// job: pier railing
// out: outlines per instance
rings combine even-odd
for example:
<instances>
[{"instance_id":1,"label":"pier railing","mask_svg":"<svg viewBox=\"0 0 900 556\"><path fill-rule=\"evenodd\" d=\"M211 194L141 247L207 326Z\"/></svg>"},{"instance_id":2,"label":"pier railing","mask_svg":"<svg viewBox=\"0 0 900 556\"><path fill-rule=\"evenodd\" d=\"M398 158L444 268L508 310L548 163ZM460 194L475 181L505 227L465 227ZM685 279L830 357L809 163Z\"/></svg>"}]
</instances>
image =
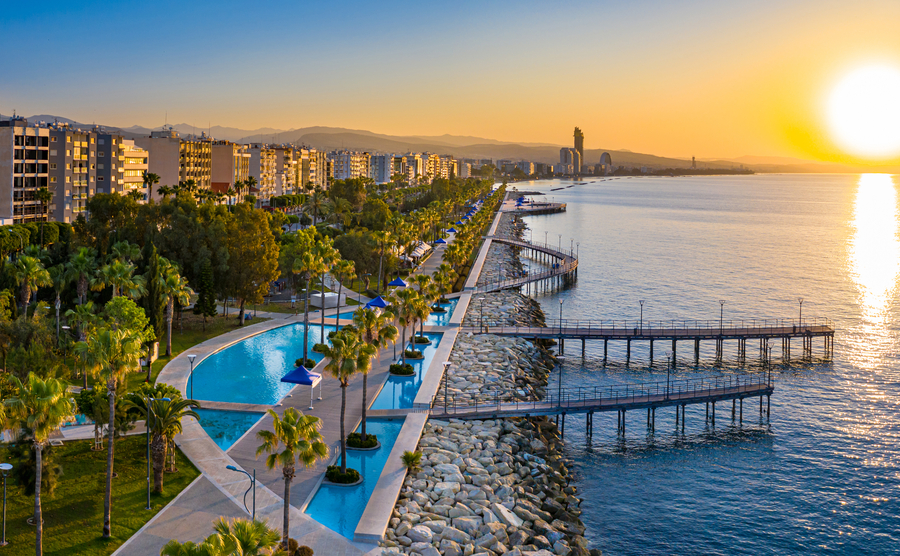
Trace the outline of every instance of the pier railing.
<instances>
[{"instance_id":1,"label":"pier railing","mask_svg":"<svg viewBox=\"0 0 900 556\"><path fill-rule=\"evenodd\" d=\"M770 373L747 375L734 375L704 378L682 379L673 379L648 383L557 389L548 384L546 396L540 400L512 400L507 398L508 391L498 389L493 392L493 399L460 400L454 396L448 396L445 408L443 394L440 390L436 393L431 411L433 416L444 415L448 416L497 412L509 414L535 412L561 413L566 411L609 410L636 405L676 405L702 402L717 397L738 397L760 395L775 388Z\"/></svg>"},{"instance_id":2,"label":"pier railing","mask_svg":"<svg viewBox=\"0 0 900 556\"><path fill-rule=\"evenodd\" d=\"M679 336L692 337L696 336L782 334L802 334L809 333L817 335L834 331L834 325L830 318L822 317L806 317L801 320L789 318L724 320L669 320L665 321L635 320L603 320L547 319L543 327L512 325L505 321L487 319L481 320L477 313L470 322L479 322L482 329L486 331L502 329L504 333L509 333L525 335L539 330L542 336L563 335L572 334L590 336L631 336L645 339Z\"/></svg>"},{"instance_id":3,"label":"pier railing","mask_svg":"<svg viewBox=\"0 0 900 556\"><path fill-rule=\"evenodd\" d=\"M516 247L525 248L534 248L545 252L558 259L559 263L554 263L549 270L538 273L531 273L523 271L512 276L480 285L476 288L476 292L482 293L520 287L527 283L553 278L573 272L578 267L578 260L574 252L558 248L549 244L523 241L515 238L501 237L495 237L495 241Z\"/></svg>"}]
</instances>

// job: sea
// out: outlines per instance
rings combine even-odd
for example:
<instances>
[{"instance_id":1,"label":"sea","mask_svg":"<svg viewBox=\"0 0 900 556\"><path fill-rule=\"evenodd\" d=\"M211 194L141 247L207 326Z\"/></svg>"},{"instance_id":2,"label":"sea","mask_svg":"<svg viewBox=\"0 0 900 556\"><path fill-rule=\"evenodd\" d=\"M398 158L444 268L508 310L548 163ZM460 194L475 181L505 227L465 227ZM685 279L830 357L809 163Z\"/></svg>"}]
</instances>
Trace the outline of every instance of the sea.
<instances>
[{"instance_id":1,"label":"sea","mask_svg":"<svg viewBox=\"0 0 900 556\"><path fill-rule=\"evenodd\" d=\"M596 178L516 182L517 190L542 192L536 199L567 203L566 213L527 217L526 238L577 250L580 261L576 281L557 290L530 291L549 317L576 320L626 320L648 327L674 321L734 322L767 319L829 318L836 329L833 358L825 358L822 339L815 340L811 357L804 357L800 340L793 341L790 361L782 358L780 341L773 342L771 370L762 365L757 341L747 341L747 361L739 361L736 342L726 342L723 361L716 363L714 341L703 342L699 364L695 364L692 341L679 344L669 380L742 376L771 371L775 384L769 418L760 415L757 399L744 400L743 423L731 421L731 403L718 403L715 427L706 420L704 404L687 408L684 433L675 425L675 409L657 409L655 431L648 431L645 411L628 412L624 437L617 434L616 413L595 414L591 439L586 438L585 416L568 416L564 436L575 482L583 496L582 515L590 545L610 555L900 554L900 295L897 290L900 273L900 176L882 174L770 175L739 176ZM569 340L564 365L550 377L551 386L565 388L638 384L667 380L667 343L657 342L652 363L647 342L635 342L627 364L624 342L611 342L605 363L602 342L587 342L583 357L580 342Z\"/></svg>"}]
</instances>

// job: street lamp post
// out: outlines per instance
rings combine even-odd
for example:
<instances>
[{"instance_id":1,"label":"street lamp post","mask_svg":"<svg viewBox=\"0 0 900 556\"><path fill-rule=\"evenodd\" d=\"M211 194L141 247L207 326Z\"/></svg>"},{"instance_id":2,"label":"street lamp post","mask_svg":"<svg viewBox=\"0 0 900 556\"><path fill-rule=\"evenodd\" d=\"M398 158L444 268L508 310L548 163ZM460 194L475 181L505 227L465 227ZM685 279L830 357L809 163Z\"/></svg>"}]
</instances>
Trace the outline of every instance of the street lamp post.
<instances>
[{"instance_id":1,"label":"street lamp post","mask_svg":"<svg viewBox=\"0 0 900 556\"><path fill-rule=\"evenodd\" d=\"M545 231L545 245L549 244L548 243L548 231Z\"/></svg>"},{"instance_id":2,"label":"street lamp post","mask_svg":"<svg viewBox=\"0 0 900 556\"><path fill-rule=\"evenodd\" d=\"M720 306L720 335L723 334L723 316L725 300L719 300Z\"/></svg>"},{"instance_id":3,"label":"street lamp post","mask_svg":"<svg viewBox=\"0 0 900 556\"><path fill-rule=\"evenodd\" d=\"M486 297L481 297L477 299L480 301L480 308L479 329L480 334L483 330L483 306L485 298Z\"/></svg>"},{"instance_id":4,"label":"street lamp post","mask_svg":"<svg viewBox=\"0 0 900 556\"><path fill-rule=\"evenodd\" d=\"M191 385L190 392L190 399L194 399L193 392L193 367L196 356L195 354L188 354L187 356L189 360L190 364L190 381Z\"/></svg>"},{"instance_id":5,"label":"street lamp post","mask_svg":"<svg viewBox=\"0 0 900 556\"><path fill-rule=\"evenodd\" d=\"M560 298L559 302L560 306L559 321L559 328L560 350L560 354L562 351L562 340L563 318L563 306L564 300Z\"/></svg>"},{"instance_id":6,"label":"street lamp post","mask_svg":"<svg viewBox=\"0 0 900 556\"><path fill-rule=\"evenodd\" d=\"M151 504L150 498L151 494L151 489L150 485L151 479L151 466L150 443L150 437L152 408L151 403L156 400L165 401L170 401L170 398L161 398L157 399L148 396L146 399L147 401L147 415L145 423L146 435L147 468L147 503L146 510L151 510Z\"/></svg>"},{"instance_id":7,"label":"street lamp post","mask_svg":"<svg viewBox=\"0 0 900 556\"><path fill-rule=\"evenodd\" d=\"M561 240L562 234L558 234L558 251L561 251Z\"/></svg>"},{"instance_id":8,"label":"street lamp post","mask_svg":"<svg viewBox=\"0 0 900 556\"><path fill-rule=\"evenodd\" d=\"M799 327L802 328L802 305L804 300L802 297L798 297L799 307Z\"/></svg>"},{"instance_id":9,"label":"street lamp post","mask_svg":"<svg viewBox=\"0 0 900 556\"><path fill-rule=\"evenodd\" d=\"M452 364L450 361L446 361L443 363L444 369L444 409L445 415L447 414L448 400L448 377L449 369Z\"/></svg>"},{"instance_id":10,"label":"street lamp post","mask_svg":"<svg viewBox=\"0 0 900 556\"><path fill-rule=\"evenodd\" d=\"M667 352L667 378L666 395L666 399L669 400L670 383L671 361L671 352Z\"/></svg>"},{"instance_id":11,"label":"street lamp post","mask_svg":"<svg viewBox=\"0 0 900 556\"><path fill-rule=\"evenodd\" d=\"M644 300L639 300L640 306L640 331L641 335L643 333L642 328L642 314L643 310Z\"/></svg>"},{"instance_id":12,"label":"street lamp post","mask_svg":"<svg viewBox=\"0 0 900 556\"><path fill-rule=\"evenodd\" d=\"M0 472L2 472L3 482L3 511L2 540L0 540L0 546L4 546L8 545L5 534L6 534L6 508L7 504L6 487L6 480L9 472L12 470L13 466L8 463L2 463L0 466Z\"/></svg>"},{"instance_id":13,"label":"street lamp post","mask_svg":"<svg viewBox=\"0 0 900 556\"><path fill-rule=\"evenodd\" d=\"M563 364L565 360L565 356L557 356L558 364L559 375L558 384L558 406L561 406L561 394L562 376Z\"/></svg>"},{"instance_id":14,"label":"street lamp post","mask_svg":"<svg viewBox=\"0 0 900 556\"><path fill-rule=\"evenodd\" d=\"M245 509L249 513L251 513L252 519L255 520L256 508L256 498L255 494L256 478L255 468L252 475L249 473L232 465L227 465L226 469L247 475L251 482L250 486L243 496L243 501ZM252 511L247 507L246 498L247 494L252 490L253 491L252 504Z\"/></svg>"}]
</instances>

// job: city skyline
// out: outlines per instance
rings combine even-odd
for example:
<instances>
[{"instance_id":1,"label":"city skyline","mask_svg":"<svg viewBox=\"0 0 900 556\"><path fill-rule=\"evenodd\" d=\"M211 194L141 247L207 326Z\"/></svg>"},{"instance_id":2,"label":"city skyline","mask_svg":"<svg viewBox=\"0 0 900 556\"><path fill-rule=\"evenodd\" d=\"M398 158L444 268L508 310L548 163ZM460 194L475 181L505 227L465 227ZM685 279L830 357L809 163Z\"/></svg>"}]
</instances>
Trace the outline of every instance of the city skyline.
<instances>
[{"instance_id":1,"label":"city skyline","mask_svg":"<svg viewBox=\"0 0 900 556\"><path fill-rule=\"evenodd\" d=\"M171 4L137 7L125 14L113 13L92 2L76 7L10 8L10 30L0 41L9 51L40 34L32 55L44 61L46 71L0 84L0 114L56 114L84 122L157 128L165 122L218 125L248 129L335 126L394 135L467 135L521 143L570 144L573 124L590 131L587 148L621 149L681 158L734 158L747 155L776 156L849 163L897 164L898 155L874 159L847 153L829 133L826 113L827 95L843 75L862 64L878 63L900 68L900 52L890 23L900 19L900 6L873 0L848 12L844 5L801 2L784 5L765 2L749 6L721 6L701 0L678 6L657 2L625 7L577 2L561 4L461 3L452 11L401 2L388 5L346 4L338 14L330 5L285 5L250 9L240 4ZM82 59L112 62L114 71L86 73ZM15 75L18 61L12 58L1 64L7 75ZM143 30L122 39L122 30L139 21Z\"/></svg>"}]
</instances>

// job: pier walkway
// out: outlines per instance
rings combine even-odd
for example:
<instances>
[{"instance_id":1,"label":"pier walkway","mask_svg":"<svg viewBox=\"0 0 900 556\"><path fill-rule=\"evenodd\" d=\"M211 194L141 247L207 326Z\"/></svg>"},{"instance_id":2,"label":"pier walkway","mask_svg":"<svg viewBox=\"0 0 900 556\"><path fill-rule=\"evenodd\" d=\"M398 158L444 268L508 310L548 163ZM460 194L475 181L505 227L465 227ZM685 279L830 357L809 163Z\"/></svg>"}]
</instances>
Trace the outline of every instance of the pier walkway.
<instances>
[{"instance_id":1,"label":"pier walkway","mask_svg":"<svg viewBox=\"0 0 900 556\"><path fill-rule=\"evenodd\" d=\"M560 352L564 352L564 339L581 339L583 353L586 340L602 340L604 344L604 360L607 354L608 341L612 340L625 341L627 345L627 357L630 358L631 341L649 341L651 360L655 341L670 341L673 361L677 355L677 341L694 341L695 358L699 358L701 340L716 340L717 358L721 360L724 340L737 340L739 357L746 357L746 340L759 340L761 357L768 360L771 349L768 340L781 339L783 356L790 357L791 339L802 338L804 352L811 355L813 338L823 338L825 357L833 355L833 339L835 331L833 323L828 318L806 318L801 321L797 319L752 319L737 321L636 321L548 320L545 327L509 326L504 323L480 322L478 327L463 327L460 333L488 334L539 339L557 339L561 341Z\"/></svg>"},{"instance_id":2,"label":"pier walkway","mask_svg":"<svg viewBox=\"0 0 900 556\"><path fill-rule=\"evenodd\" d=\"M592 434L592 414L598 412L619 411L619 430L624 433L625 413L630 410L647 409L648 428L655 425L655 408L676 406L676 424L680 407L682 428L684 419L684 406L694 404L707 403L707 418L711 416L714 425L716 402L732 400L732 415L734 419L740 402L738 418L742 421L743 398L760 397L760 415L763 414L763 396L766 400L765 414L768 418L770 408L769 399L775 388L770 373L745 376L741 375L647 383L641 384L591 388L549 389L544 399L531 401L526 400L502 401L499 391L494 401L459 404L445 393L437 392L429 417L437 419L489 419L510 417L563 416L570 414L587 414L588 435Z\"/></svg>"},{"instance_id":3,"label":"pier walkway","mask_svg":"<svg viewBox=\"0 0 900 556\"><path fill-rule=\"evenodd\" d=\"M538 273L527 273L503 280L491 282L477 287L474 292L479 293L493 292L507 289L517 289L531 283L547 280L565 280L577 273L578 261L576 253L546 244L530 242L512 238L497 236L492 236L490 241L515 247L521 250L531 250L530 257L536 259L549 266L548 270Z\"/></svg>"}]
</instances>

